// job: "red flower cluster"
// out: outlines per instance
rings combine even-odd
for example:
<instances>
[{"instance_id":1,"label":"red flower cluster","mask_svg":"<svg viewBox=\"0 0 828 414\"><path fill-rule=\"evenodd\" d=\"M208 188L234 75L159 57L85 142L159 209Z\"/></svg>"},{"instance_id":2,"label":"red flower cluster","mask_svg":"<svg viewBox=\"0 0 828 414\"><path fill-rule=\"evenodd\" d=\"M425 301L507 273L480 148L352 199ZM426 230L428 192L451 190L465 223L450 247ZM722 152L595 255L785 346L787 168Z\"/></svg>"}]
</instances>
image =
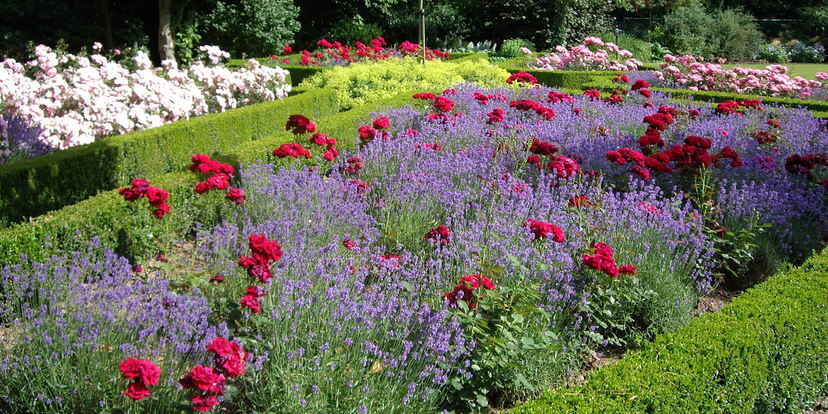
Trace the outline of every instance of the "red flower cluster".
<instances>
[{"instance_id":1,"label":"red flower cluster","mask_svg":"<svg viewBox=\"0 0 828 414\"><path fill-rule=\"evenodd\" d=\"M315 133L311 136L310 141L311 143L325 148L325 152L323 154L323 158L328 161L333 161L339 154L336 144L337 143L336 139L332 138L320 133Z\"/></svg>"},{"instance_id":2,"label":"red flower cluster","mask_svg":"<svg viewBox=\"0 0 828 414\"><path fill-rule=\"evenodd\" d=\"M533 84L533 85L538 83L537 79L532 75L524 71L521 71L516 73L512 74L507 78L506 83L511 84L516 81L526 83Z\"/></svg>"},{"instance_id":3,"label":"red flower cluster","mask_svg":"<svg viewBox=\"0 0 828 414\"><path fill-rule=\"evenodd\" d=\"M759 110L763 110L763 107L761 105L761 100L757 99L749 99L745 100L742 100L738 102L739 106L746 108L754 109Z\"/></svg>"},{"instance_id":4,"label":"red flower cluster","mask_svg":"<svg viewBox=\"0 0 828 414\"><path fill-rule=\"evenodd\" d=\"M569 207L579 208L584 207L590 207L594 205L589 201L589 197L585 195L581 194L582 195L578 195L572 196L569 200L569 204L568 202Z\"/></svg>"},{"instance_id":5,"label":"red flower cluster","mask_svg":"<svg viewBox=\"0 0 828 414\"><path fill-rule=\"evenodd\" d=\"M283 255L280 244L274 240L268 240L266 236L261 234L254 234L249 237L249 246L252 252L252 256L240 256L239 261L239 265L246 270L249 276L258 279L261 283L265 283L273 277L270 268L271 265L279 261Z\"/></svg>"},{"instance_id":6,"label":"red flower cluster","mask_svg":"<svg viewBox=\"0 0 828 414\"><path fill-rule=\"evenodd\" d=\"M310 119L303 115L296 114L294 115L290 115L288 120L285 125L285 130L288 131L292 129L293 134L298 135L316 131L316 126Z\"/></svg>"},{"instance_id":7,"label":"red flower cluster","mask_svg":"<svg viewBox=\"0 0 828 414\"><path fill-rule=\"evenodd\" d=\"M195 172L210 174L210 177L206 180L195 185L195 193L202 194L212 189L227 190L230 186L230 180L236 171L231 165L213 160L208 156L204 154L194 154L192 157L192 165L190 165L189 170ZM245 204L245 197L242 189L230 189L227 194L227 198L233 201L237 204Z\"/></svg>"},{"instance_id":8,"label":"red flower cluster","mask_svg":"<svg viewBox=\"0 0 828 414\"><path fill-rule=\"evenodd\" d=\"M284 45L283 48L283 53L284 55L288 55L292 53L293 51L292 47L288 45Z\"/></svg>"},{"instance_id":9,"label":"red flower cluster","mask_svg":"<svg viewBox=\"0 0 828 414\"><path fill-rule=\"evenodd\" d=\"M485 94L478 92L474 92L474 97L478 102L479 104L484 105L488 104L489 100L493 99L501 101L506 101L507 99L505 95L497 93L495 94Z\"/></svg>"},{"instance_id":10,"label":"red flower cluster","mask_svg":"<svg viewBox=\"0 0 828 414\"><path fill-rule=\"evenodd\" d=\"M433 228L425 234L424 238L431 240L441 246L445 246L450 244L450 240L451 234L450 230L444 225L440 225Z\"/></svg>"},{"instance_id":11,"label":"red flower cluster","mask_svg":"<svg viewBox=\"0 0 828 414\"><path fill-rule=\"evenodd\" d=\"M215 368L197 365L178 381L184 389L192 389L196 392L191 399L193 409L199 412L207 412L219 403L217 397L223 395L225 391L226 379L243 375L245 371L248 354L239 344L217 336L207 347L207 351L215 354L214 358Z\"/></svg>"},{"instance_id":12,"label":"red flower cluster","mask_svg":"<svg viewBox=\"0 0 828 414\"><path fill-rule=\"evenodd\" d=\"M390 122L389 118L385 116L381 116L373 121L372 124L373 127L378 130L388 129L390 126Z\"/></svg>"},{"instance_id":13,"label":"red flower cluster","mask_svg":"<svg viewBox=\"0 0 828 414\"><path fill-rule=\"evenodd\" d=\"M534 234L535 240L546 239L551 234L553 235L552 240L556 242L561 243L565 241L565 233L558 227L549 223L532 219L528 219L524 224L525 227L529 227L530 231Z\"/></svg>"},{"instance_id":14,"label":"red flower cluster","mask_svg":"<svg viewBox=\"0 0 828 414\"><path fill-rule=\"evenodd\" d=\"M558 92L553 90L548 93L548 97L547 102L554 103L562 102L563 101L574 102L574 97L568 94L562 92Z\"/></svg>"},{"instance_id":15,"label":"red flower cluster","mask_svg":"<svg viewBox=\"0 0 828 414\"><path fill-rule=\"evenodd\" d=\"M509 106L521 111L527 111L531 110L548 120L552 119L555 115L555 111L551 108L542 106L539 102L532 100L519 100L515 101L510 101Z\"/></svg>"},{"instance_id":16,"label":"red flower cluster","mask_svg":"<svg viewBox=\"0 0 828 414\"><path fill-rule=\"evenodd\" d=\"M623 96L626 92L618 89L614 89L611 93L609 97L602 99L605 102L612 104L619 104L623 102L624 101Z\"/></svg>"},{"instance_id":17,"label":"red flower cluster","mask_svg":"<svg viewBox=\"0 0 828 414\"><path fill-rule=\"evenodd\" d=\"M646 166L645 165L645 156L639 152L629 148L624 147L619 149L615 151L610 151L605 154L607 159L611 161L615 162L619 165L623 165L627 162L633 162L642 167Z\"/></svg>"},{"instance_id":18,"label":"red flower cluster","mask_svg":"<svg viewBox=\"0 0 828 414\"><path fill-rule=\"evenodd\" d=\"M140 178L136 178L131 181L131 187L124 187L119 190L119 194L123 196L126 201L133 202L142 197L146 197L150 205L154 207L153 214L159 219L163 218L166 214L170 212L170 208L167 202L169 195L167 191L160 188L150 186L149 181Z\"/></svg>"},{"instance_id":19,"label":"red flower cluster","mask_svg":"<svg viewBox=\"0 0 828 414\"><path fill-rule=\"evenodd\" d=\"M722 102L718 103L716 107L717 112L724 114L733 114L738 109L739 105L738 103L731 100L729 100Z\"/></svg>"},{"instance_id":20,"label":"red flower cluster","mask_svg":"<svg viewBox=\"0 0 828 414\"><path fill-rule=\"evenodd\" d=\"M434 98L433 107L438 111L444 113L448 113L453 109L454 105L454 101L450 99L443 96Z\"/></svg>"},{"instance_id":21,"label":"red flower cluster","mask_svg":"<svg viewBox=\"0 0 828 414\"><path fill-rule=\"evenodd\" d=\"M678 113L676 109L668 106L660 106L657 113L644 117L643 122L648 124L648 128L638 141L644 153L648 155L652 152L652 146L663 147L664 141L661 137L661 132L674 122L674 116Z\"/></svg>"},{"instance_id":22,"label":"red flower cluster","mask_svg":"<svg viewBox=\"0 0 828 414\"><path fill-rule=\"evenodd\" d=\"M498 123L503 121L504 117L504 113L503 109L499 108L495 108L493 111L487 114L488 118L487 124Z\"/></svg>"},{"instance_id":23,"label":"red flower cluster","mask_svg":"<svg viewBox=\"0 0 828 414\"><path fill-rule=\"evenodd\" d=\"M641 79L637 79L631 86L630 89L634 91L637 90L646 89L650 87L649 83L645 80Z\"/></svg>"},{"instance_id":24,"label":"red flower cluster","mask_svg":"<svg viewBox=\"0 0 828 414\"><path fill-rule=\"evenodd\" d=\"M442 150L443 148L440 144L436 143L418 143L414 145L414 150L422 150L420 149L430 150L434 152L438 152Z\"/></svg>"},{"instance_id":25,"label":"red flower cluster","mask_svg":"<svg viewBox=\"0 0 828 414\"><path fill-rule=\"evenodd\" d=\"M738 153L729 146L725 146L725 147L721 149L720 153L712 156L712 162L716 167L721 168L720 159L731 159L730 166L735 168L743 166L743 162L740 158Z\"/></svg>"},{"instance_id":26,"label":"red flower cluster","mask_svg":"<svg viewBox=\"0 0 828 414\"><path fill-rule=\"evenodd\" d=\"M452 292L448 292L444 293L444 297L450 304L454 305L459 300L465 301L468 305L468 309L474 309L479 298L477 292L481 286L487 290L491 290L495 289L494 283L486 276L479 274L474 274L472 275L467 275L462 277Z\"/></svg>"},{"instance_id":27,"label":"red flower cluster","mask_svg":"<svg viewBox=\"0 0 828 414\"><path fill-rule=\"evenodd\" d=\"M580 165L572 159L564 156L553 156L552 161L548 165L549 169L555 172L556 176L560 178L570 178L581 171Z\"/></svg>"},{"instance_id":28,"label":"red flower cluster","mask_svg":"<svg viewBox=\"0 0 828 414\"><path fill-rule=\"evenodd\" d=\"M538 140L537 138L533 137L533 142L530 147L529 150L531 153L539 155L551 156L559 150L558 147L548 142Z\"/></svg>"},{"instance_id":29,"label":"red flower cluster","mask_svg":"<svg viewBox=\"0 0 828 414\"><path fill-rule=\"evenodd\" d=\"M766 122L766 124L772 127L777 128L781 128L781 122L775 119L768 119Z\"/></svg>"},{"instance_id":30,"label":"red flower cluster","mask_svg":"<svg viewBox=\"0 0 828 414\"><path fill-rule=\"evenodd\" d=\"M584 91L583 95L591 99L592 100L596 100L600 99L600 91L599 91L595 89L591 89Z\"/></svg>"},{"instance_id":31,"label":"red flower cluster","mask_svg":"<svg viewBox=\"0 0 828 414\"><path fill-rule=\"evenodd\" d=\"M779 137L779 133L765 130L754 130L752 135L754 139L756 139L759 144L763 145L767 145L775 143Z\"/></svg>"},{"instance_id":32,"label":"red flower cluster","mask_svg":"<svg viewBox=\"0 0 828 414\"><path fill-rule=\"evenodd\" d=\"M360 158L355 156L347 159L347 163L348 165L344 168L345 172L353 174L358 175L363 168L363 164Z\"/></svg>"},{"instance_id":33,"label":"red flower cluster","mask_svg":"<svg viewBox=\"0 0 828 414\"><path fill-rule=\"evenodd\" d=\"M825 154L809 154L802 156L795 154L786 158L785 168L788 172L796 174L802 174L811 179L812 175L811 170L819 165L824 166L828 166L828 156Z\"/></svg>"},{"instance_id":34,"label":"red flower cluster","mask_svg":"<svg viewBox=\"0 0 828 414\"><path fill-rule=\"evenodd\" d=\"M582 256L582 263L587 267L598 270L614 278L618 278L620 274L635 274L636 270L634 266L629 264L623 266L619 269L616 264L613 251L611 247L605 243L595 243L593 246L594 250L594 254Z\"/></svg>"},{"instance_id":35,"label":"red flower cluster","mask_svg":"<svg viewBox=\"0 0 828 414\"><path fill-rule=\"evenodd\" d=\"M258 286L252 285L247 287L245 296L241 297L240 304L242 308L248 308L255 314L261 313L261 302L260 298L266 295L264 293Z\"/></svg>"},{"instance_id":36,"label":"red flower cluster","mask_svg":"<svg viewBox=\"0 0 828 414\"><path fill-rule=\"evenodd\" d=\"M615 77L613 77L613 82L620 83L626 83L630 81L629 77L625 74L621 73L617 73Z\"/></svg>"},{"instance_id":37,"label":"red flower cluster","mask_svg":"<svg viewBox=\"0 0 828 414\"><path fill-rule=\"evenodd\" d=\"M427 92L422 92L420 93L416 93L411 96L415 99L426 100L432 100L436 99L436 97L433 93Z\"/></svg>"},{"instance_id":38,"label":"red flower cluster","mask_svg":"<svg viewBox=\"0 0 828 414\"><path fill-rule=\"evenodd\" d=\"M272 155L280 158L284 158L288 157L297 158L303 157L307 158L311 158L312 154L305 148L301 144L295 143L286 143L273 150Z\"/></svg>"},{"instance_id":39,"label":"red flower cluster","mask_svg":"<svg viewBox=\"0 0 828 414\"><path fill-rule=\"evenodd\" d=\"M158 385L160 377L160 368L148 360L139 360L130 357L119 364L119 368L123 377L133 381L124 393L130 398L137 401L150 396L151 394L147 386L150 385Z\"/></svg>"}]
</instances>

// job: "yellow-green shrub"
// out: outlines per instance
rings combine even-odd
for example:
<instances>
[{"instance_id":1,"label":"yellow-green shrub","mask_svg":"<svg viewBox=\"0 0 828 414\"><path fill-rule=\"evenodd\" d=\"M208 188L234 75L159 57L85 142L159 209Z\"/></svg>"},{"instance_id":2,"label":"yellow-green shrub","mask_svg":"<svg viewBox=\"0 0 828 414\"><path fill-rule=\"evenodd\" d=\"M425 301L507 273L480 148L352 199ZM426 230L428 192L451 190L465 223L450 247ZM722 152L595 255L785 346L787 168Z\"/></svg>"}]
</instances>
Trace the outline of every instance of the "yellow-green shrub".
<instances>
[{"instance_id":1,"label":"yellow-green shrub","mask_svg":"<svg viewBox=\"0 0 828 414\"><path fill-rule=\"evenodd\" d=\"M334 89L341 109L348 109L377 100L387 98L396 94L401 90L418 90L423 91L440 90L465 81L485 87L503 86L510 73L505 70L480 60L465 60L456 62L436 61L429 61L424 65L414 59L408 58L354 64L344 67L335 67L310 77L302 83L302 87Z\"/></svg>"}]
</instances>

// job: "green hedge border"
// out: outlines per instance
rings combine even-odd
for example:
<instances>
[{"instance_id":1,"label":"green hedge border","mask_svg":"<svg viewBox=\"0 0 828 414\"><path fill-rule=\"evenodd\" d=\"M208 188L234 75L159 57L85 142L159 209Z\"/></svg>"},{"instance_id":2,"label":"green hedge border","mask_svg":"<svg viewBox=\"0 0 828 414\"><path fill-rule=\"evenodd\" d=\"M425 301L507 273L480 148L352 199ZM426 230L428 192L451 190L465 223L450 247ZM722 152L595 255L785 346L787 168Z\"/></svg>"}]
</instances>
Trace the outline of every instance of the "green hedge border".
<instances>
[{"instance_id":1,"label":"green hedge border","mask_svg":"<svg viewBox=\"0 0 828 414\"><path fill-rule=\"evenodd\" d=\"M654 342L610 365L591 374L585 385L556 390L514 409L515 413L803 413L815 400L828 394L828 250L811 258L800 268L787 270L754 287L735 299L718 312L701 316L677 331L659 336Z\"/></svg>"},{"instance_id":2,"label":"green hedge border","mask_svg":"<svg viewBox=\"0 0 828 414\"><path fill-rule=\"evenodd\" d=\"M150 208L143 199L132 205L124 201L116 190L106 191L88 199L38 217L29 222L16 224L0 231L0 268L18 263L22 254L34 260L42 260L51 255L82 248L94 236L120 254L132 259L142 259L164 251L177 242L191 235L197 222L209 226L216 224L224 208L236 208L217 191L198 196L193 189L200 178L186 170L190 156L196 149L189 149L187 159L176 165L175 171L160 175L151 179L152 185L166 189L170 194L171 213L161 220L149 217ZM315 120L320 131L339 140L341 149L354 148L359 120L366 119L371 111L390 106L397 107L415 103L411 96L413 92L408 91L387 99ZM282 128L279 132L262 139L251 141L223 151L206 152L215 158L236 166L260 161L275 162L279 165L285 165L291 160L276 160L268 154L279 144L296 140ZM281 118L270 117L259 121L281 124Z\"/></svg>"},{"instance_id":3,"label":"green hedge border","mask_svg":"<svg viewBox=\"0 0 828 414\"><path fill-rule=\"evenodd\" d=\"M584 85L593 82L597 79L610 79L618 73L617 71L552 71L528 68L508 67L503 67L511 73L525 72L530 74L537 78L538 82L547 86L552 87L580 90L589 89L584 87Z\"/></svg>"},{"instance_id":4,"label":"green hedge border","mask_svg":"<svg viewBox=\"0 0 828 414\"><path fill-rule=\"evenodd\" d=\"M140 176L150 179L158 175L181 169L194 152L209 153L226 151L242 143L256 140L284 129L283 122L290 114L302 113L314 119L333 114L337 111L335 93L323 90L315 90L274 101L256 104L215 114L209 114L151 129L103 139L88 145L74 147L45 156L0 167L0 227L81 201L102 191L126 185L132 177Z\"/></svg>"}]
</instances>

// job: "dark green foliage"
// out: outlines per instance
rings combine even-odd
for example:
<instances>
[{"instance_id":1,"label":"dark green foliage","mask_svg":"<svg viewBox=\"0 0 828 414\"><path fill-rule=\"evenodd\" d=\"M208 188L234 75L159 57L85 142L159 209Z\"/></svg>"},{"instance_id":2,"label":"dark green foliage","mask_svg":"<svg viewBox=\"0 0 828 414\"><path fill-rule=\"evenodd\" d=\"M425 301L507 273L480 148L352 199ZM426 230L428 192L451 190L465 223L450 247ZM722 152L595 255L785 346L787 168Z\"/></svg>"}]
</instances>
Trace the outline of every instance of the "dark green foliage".
<instances>
[{"instance_id":1,"label":"dark green foliage","mask_svg":"<svg viewBox=\"0 0 828 414\"><path fill-rule=\"evenodd\" d=\"M485 410L489 406L498 407L509 406L550 386L564 377L569 370L574 368L579 358L575 348L564 349L567 342L564 333L549 327L555 324L553 313L536 305L541 301L539 285L532 283L526 283L511 287L500 284L498 278L494 277L496 288L492 290L479 289L475 308L471 310L465 301L459 299L455 313L468 338L477 342L471 357L472 378L456 377L450 380L448 401L451 408L464 412Z\"/></svg>"},{"instance_id":2,"label":"dark green foliage","mask_svg":"<svg viewBox=\"0 0 828 414\"><path fill-rule=\"evenodd\" d=\"M299 10L294 4L293 0L236 0L234 1L218 1L212 11L204 17L203 41L207 44L214 44L229 52L233 57L250 56L267 56L280 51L282 46L293 43L295 33L299 30L300 24L298 19Z\"/></svg>"},{"instance_id":3,"label":"dark green foliage","mask_svg":"<svg viewBox=\"0 0 828 414\"><path fill-rule=\"evenodd\" d=\"M0 231L0 268L18 262L22 253L34 260L41 260L52 254L80 248L92 237L99 237L104 245L115 249L118 253L133 259L149 257L166 249L176 242L192 234L196 222L209 227L217 222L221 208L234 208L218 193L199 196L192 190L200 178L185 169L190 162L188 156L197 151L189 148L187 157L170 165L171 172L151 178L152 185L169 190L172 212L162 220L139 214L134 214L134 210L149 209L144 199L131 206L113 189L64 208L41 216L27 223L16 224ZM400 106L412 102L410 90L391 98L358 107L352 110L325 117L309 115L317 124L320 131L338 139L340 148L347 149L355 146L356 126L368 112L383 106ZM233 165L250 164L258 161L275 162L279 165L286 165L289 161L275 159L268 154L280 144L294 140L293 136L278 127L266 137L247 142L234 147L205 151L210 156ZM259 114L260 122L278 126L282 126L287 115ZM244 128L251 120L243 117L234 128ZM308 116L309 108L302 108Z\"/></svg>"},{"instance_id":4,"label":"dark green foliage","mask_svg":"<svg viewBox=\"0 0 828 414\"><path fill-rule=\"evenodd\" d=\"M381 29L377 24L371 23L365 23L358 14L353 19L341 21L330 30L327 34L327 38L336 40L346 44L353 44L357 41L367 44L373 39L383 34Z\"/></svg>"},{"instance_id":5,"label":"dark green foliage","mask_svg":"<svg viewBox=\"0 0 828 414\"><path fill-rule=\"evenodd\" d=\"M812 258L799 268L788 270L749 290L717 313L701 316L680 330L660 336L653 342L612 365L593 373L585 385L552 391L514 410L520 413L801 413L828 391L828 278L828 251Z\"/></svg>"},{"instance_id":6,"label":"dark green foliage","mask_svg":"<svg viewBox=\"0 0 828 414\"><path fill-rule=\"evenodd\" d=\"M676 54L688 54L710 58L727 58L731 60L746 60L751 59L759 53L763 40L763 36L749 14L735 9L719 10L714 13L708 13L704 7L698 6L678 8L665 16L663 25L652 34L653 40L665 46Z\"/></svg>"},{"instance_id":7,"label":"dark green foliage","mask_svg":"<svg viewBox=\"0 0 828 414\"><path fill-rule=\"evenodd\" d=\"M735 9L719 10L715 16L712 41L716 47L713 56L726 58L732 61L743 61L753 59L760 49L764 39L756 24L752 21L753 16Z\"/></svg>"},{"instance_id":8,"label":"dark green foliage","mask_svg":"<svg viewBox=\"0 0 828 414\"><path fill-rule=\"evenodd\" d=\"M496 54L498 56L504 57L509 59L519 57L524 55L520 50L520 48L525 47L532 51L535 51L535 44L528 40L517 38L513 39L508 39L503 42Z\"/></svg>"},{"instance_id":9,"label":"dark green foliage","mask_svg":"<svg viewBox=\"0 0 828 414\"><path fill-rule=\"evenodd\" d=\"M211 153L226 151L241 143L259 139L284 129L283 123L290 114L299 113L316 118L337 112L333 93L316 91L281 100L249 106L219 114L211 114L148 130L107 138L88 145L75 147L46 156L16 163L0 168L0 225L7 225L27 217L31 217L84 200L102 191L109 190L125 185L134 177L151 178L172 171L181 171L194 152Z\"/></svg>"}]
</instances>

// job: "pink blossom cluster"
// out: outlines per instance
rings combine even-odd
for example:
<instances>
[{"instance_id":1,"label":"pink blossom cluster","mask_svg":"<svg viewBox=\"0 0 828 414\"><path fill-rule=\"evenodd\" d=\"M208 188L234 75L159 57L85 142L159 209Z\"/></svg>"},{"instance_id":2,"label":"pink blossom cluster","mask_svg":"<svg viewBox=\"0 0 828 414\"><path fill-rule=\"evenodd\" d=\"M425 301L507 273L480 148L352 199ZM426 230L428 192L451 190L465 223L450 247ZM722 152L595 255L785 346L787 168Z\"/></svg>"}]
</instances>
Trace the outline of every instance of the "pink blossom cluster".
<instances>
[{"instance_id":1,"label":"pink blossom cluster","mask_svg":"<svg viewBox=\"0 0 828 414\"><path fill-rule=\"evenodd\" d=\"M814 88L820 88L824 86L818 80L809 80L802 77L790 77L788 73L789 69L783 65L770 65L763 69L740 67L725 70L718 63L709 63L690 55L680 56L664 55L664 62L660 66L663 70L654 72L661 79L671 81L691 90L710 90L735 92L745 94L755 94L769 96L781 96L808 99L812 94Z\"/></svg>"},{"instance_id":2,"label":"pink blossom cluster","mask_svg":"<svg viewBox=\"0 0 828 414\"><path fill-rule=\"evenodd\" d=\"M211 112L219 112L254 103L284 98L290 90L290 85L285 82L287 71L262 65L252 59L240 70L232 71L219 64L220 59L229 55L214 46L201 46L208 57L209 63L197 61L188 68L180 70L173 60L164 61L161 68L154 67L146 53L138 52L131 60L120 63L99 54L97 48L93 47L93 54L86 56L58 53L46 46L40 45L35 48L35 59L23 64L9 58L0 63L0 99L4 104L3 112L18 115L43 129L38 139L53 148L60 149L86 144L107 136L150 128Z\"/></svg>"},{"instance_id":3,"label":"pink blossom cluster","mask_svg":"<svg viewBox=\"0 0 828 414\"><path fill-rule=\"evenodd\" d=\"M569 49L560 45L555 47L555 52L540 57L530 66L534 68L546 70L598 70L631 71L637 70L641 62L633 58L632 52L620 48L612 42L606 42L597 37L587 37L582 43Z\"/></svg>"}]
</instances>

